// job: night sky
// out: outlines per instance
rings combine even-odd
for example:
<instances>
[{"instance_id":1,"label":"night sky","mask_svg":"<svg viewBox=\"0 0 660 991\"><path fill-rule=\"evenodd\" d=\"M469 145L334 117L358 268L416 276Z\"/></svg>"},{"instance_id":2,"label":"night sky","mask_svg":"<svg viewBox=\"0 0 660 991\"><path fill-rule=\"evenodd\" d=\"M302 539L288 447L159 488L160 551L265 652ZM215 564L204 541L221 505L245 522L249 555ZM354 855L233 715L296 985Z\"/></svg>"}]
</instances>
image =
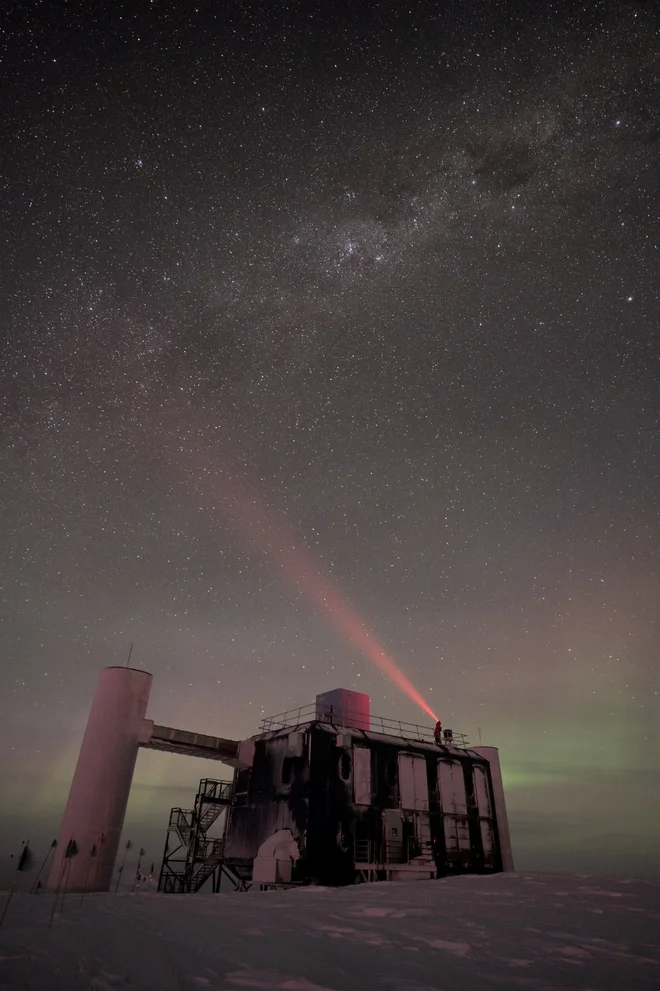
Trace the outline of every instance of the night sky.
<instances>
[{"instance_id":1,"label":"night sky","mask_svg":"<svg viewBox=\"0 0 660 991\"><path fill-rule=\"evenodd\" d=\"M660 874L660 671L660 347L660 13L654 2L382 2L45 2L4 0L0 26L0 641L1 856L27 836L42 846L55 837L99 669L126 661L155 675L149 714L156 722L237 739L257 731L260 718L339 686L371 693L373 713L431 724L430 718L363 653L344 618L349 612L402 670L445 725L500 748L517 866L527 869ZM229 777L222 765L142 751L124 833L159 858L171 805L190 806L200 776ZM343 604L344 620L323 601L329 588Z\"/></svg>"}]
</instances>

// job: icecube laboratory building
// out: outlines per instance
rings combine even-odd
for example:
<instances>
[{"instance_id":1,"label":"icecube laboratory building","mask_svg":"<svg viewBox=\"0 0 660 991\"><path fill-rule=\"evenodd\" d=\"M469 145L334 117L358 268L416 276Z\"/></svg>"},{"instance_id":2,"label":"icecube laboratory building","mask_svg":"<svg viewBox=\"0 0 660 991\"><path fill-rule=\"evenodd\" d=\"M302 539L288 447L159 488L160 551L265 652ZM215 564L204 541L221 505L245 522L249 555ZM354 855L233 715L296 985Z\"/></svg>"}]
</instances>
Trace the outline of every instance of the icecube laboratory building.
<instances>
[{"instance_id":1,"label":"icecube laboratory building","mask_svg":"<svg viewBox=\"0 0 660 991\"><path fill-rule=\"evenodd\" d=\"M445 729L439 740L433 729L371 715L369 695L340 689L319 695L313 705L264 719L259 732L247 740L236 741L159 726L145 717L152 676L141 670L115 667L103 669L91 710L50 871L49 887L60 885L66 872L68 890L110 890L135 761L140 747L215 759L232 769L227 779L203 778L191 809L171 809L158 883L159 890L170 894L219 889L223 878L237 890L311 884L331 886L373 881L428 879L463 873L489 873L514 869L497 748L469 746L465 737ZM73 839L78 852L74 859L65 857ZM94 848L94 871L88 868Z\"/></svg>"}]
</instances>

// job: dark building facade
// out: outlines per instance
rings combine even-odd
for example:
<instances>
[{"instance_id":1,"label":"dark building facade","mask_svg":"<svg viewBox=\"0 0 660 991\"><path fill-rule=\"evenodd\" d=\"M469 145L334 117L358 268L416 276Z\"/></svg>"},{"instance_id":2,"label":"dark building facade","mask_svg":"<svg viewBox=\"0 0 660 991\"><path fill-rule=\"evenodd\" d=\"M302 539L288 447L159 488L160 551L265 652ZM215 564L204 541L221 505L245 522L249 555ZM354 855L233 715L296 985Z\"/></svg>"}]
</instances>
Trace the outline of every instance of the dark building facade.
<instances>
[{"instance_id":1,"label":"dark building facade","mask_svg":"<svg viewBox=\"0 0 660 991\"><path fill-rule=\"evenodd\" d=\"M316 720L306 725L272 732L254 740L253 766L236 772L234 798L230 809L224 848L225 863L247 874L252 869L253 880L341 885L366 880L443 876L449 874L495 872L503 869L489 761L470 750L343 727ZM278 837L270 850L261 848L273 837Z\"/></svg>"},{"instance_id":2,"label":"dark building facade","mask_svg":"<svg viewBox=\"0 0 660 991\"><path fill-rule=\"evenodd\" d=\"M316 706L266 720L261 733L239 744L233 782L202 781L193 811L172 810L169 836L176 833L174 846L166 846L160 889L172 891L198 890L209 876L228 875L237 887L299 884L344 885L364 881L434 878L461 873L486 873L513 869L498 756L494 748L468 748L466 741L446 730L437 740L429 729L370 717L368 696L340 690L317 697ZM205 829L224 811L222 836L211 840ZM173 851L183 851L177 868Z\"/></svg>"}]
</instances>

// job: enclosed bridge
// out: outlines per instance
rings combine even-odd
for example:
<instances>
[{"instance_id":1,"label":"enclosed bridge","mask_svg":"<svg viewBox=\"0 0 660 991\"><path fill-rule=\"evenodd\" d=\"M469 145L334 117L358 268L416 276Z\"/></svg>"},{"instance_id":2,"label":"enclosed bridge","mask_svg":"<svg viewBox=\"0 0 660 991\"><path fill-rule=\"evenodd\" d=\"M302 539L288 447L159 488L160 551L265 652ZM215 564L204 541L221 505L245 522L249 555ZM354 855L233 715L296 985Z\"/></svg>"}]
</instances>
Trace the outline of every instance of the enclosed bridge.
<instances>
[{"instance_id":1,"label":"enclosed bridge","mask_svg":"<svg viewBox=\"0 0 660 991\"><path fill-rule=\"evenodd\" d=\"M67 890L109 890L138 748L144 747L215 759L234 769L227 779L202 779L192 808L171 810L158 889L167 892L198 892L210 879L216 891L224 874L237 889L308 884L341 885L364 881L434 878L461 873L483 873L514 870L497 748L468 746L467 739L448 730L434 736L434 729L371 716L369 696L341 689L318 695L315 704L264 720L259 733L247 740L235 741L164 727L145 719L151 676L142 671L119 667L102 670L65 812L49 883L55 888L67 871ZM66 861L66 850L74 840L78 855ZM94 850L94 870L90 870L89 851Z\"/></svg>"}]
</instances>

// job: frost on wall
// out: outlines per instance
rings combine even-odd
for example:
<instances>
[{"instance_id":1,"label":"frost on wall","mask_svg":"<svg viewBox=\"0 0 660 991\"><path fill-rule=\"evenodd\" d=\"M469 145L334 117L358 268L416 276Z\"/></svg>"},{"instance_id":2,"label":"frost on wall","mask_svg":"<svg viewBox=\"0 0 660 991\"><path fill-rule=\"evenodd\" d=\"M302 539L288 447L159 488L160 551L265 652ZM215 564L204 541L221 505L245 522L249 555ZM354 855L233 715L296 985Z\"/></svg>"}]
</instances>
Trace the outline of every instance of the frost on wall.
<instances>
[{"instance_id":1,"label":"frost on wall","mask_svg":"<svg viewBox=\"0 0 660 991\"><path fill-rule=\"evenodd\" d=\"M260 884L289 883L292 878L293 865L299 860L300 854L298 846L290 829L280 829L261 844L253 865L253 882Z\"/></svg>"},{"instance_id":2,"label":"frost on wall","mask_svg":"<svg viewBox=\"0 0 660 991\"><path fill-rule=\"evenodd\" d=\"M404 810L419 811L428 811L429 805L426 757L416 756L404 753L399 755L399 785L401 801L401 805Z\"/></svg>"},{"instance_id":3,"label":"frost on wall","mask_svg":"<svg viewBox=\"0 0 660 991\"><path fill-rule=\"evenodd\" d=\"M475 766L473 770L475 797L480 816L488 818L492 816L490 789L485 771L482 767Z\"/></svg>"},{"instance_id":4,"label":"frost on wall","mask_svg":"<svg viewBox=\"0 0 660 991\"><path fill-rule=\"evenodd\" d=\"M360 746L355 746L353 750L353 774L354 802L358 805L370 806L372 801L371 772L371 752L368 747Z\"/></svg>"},{"instance_id":5,"label":"frost on wall","mask_svg":"<svg viewBox=\"0 0 660 991\"><path fill-rule=\"evenodd\" d=\"M467 816L467 800L463 767L461 763L456 761L441 761L438 765L438 783L443 815L443 823L447 864L453 870L468 869L471 861L471 847L469 827Z\"/></svg>"},{"instance_id":6,"label":"frost on wall","mask_svg":"<svg viewBox=\"0 0 660 991\"><path fill-rule=\"evenodd\" d=\"M456 761L441 761L438 765L438 785L443 813L448 814L467 815L467 806L465 784L462 764Z\"/></svg>"}]
</instances>

